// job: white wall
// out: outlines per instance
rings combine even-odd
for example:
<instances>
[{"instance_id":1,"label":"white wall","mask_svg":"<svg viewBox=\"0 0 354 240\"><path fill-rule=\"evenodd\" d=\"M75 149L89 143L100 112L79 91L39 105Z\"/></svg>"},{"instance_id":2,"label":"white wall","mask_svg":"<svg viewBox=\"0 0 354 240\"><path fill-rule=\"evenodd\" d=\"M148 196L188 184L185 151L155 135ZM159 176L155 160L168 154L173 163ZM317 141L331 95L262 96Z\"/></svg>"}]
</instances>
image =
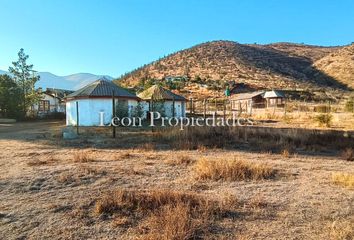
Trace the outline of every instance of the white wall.
<instances>
[{"instance_id":1,"label":"white wall","mask_svg":"<svg viewBox=\"0 0 354 240\"><path fill-rule=\"evenodd\" d=\"M104 112L104 124L107 125L111 123L112 117L112 99L108 98L107 99L103 98L95 98L97 99L91 98L93 99L82 99L74 100L66 102L66 125L70 125L77 126L76 117L76 102L78 102L79 110L79 126L100 126L100 112ZM133 109L137 104L137 100L128 100L129 115L131 115ZM116 99L116 104L119 104L119 99Z\"/></svg>"},{"instance_id":2,"label":"white wall","mask_svg":"<svg viewBox=\"0 0 354 240\"><path fill-rule=\"evenodd\" d=\"M186 115L186 105L184 101L175 101L175 117L185 117ZM163 106L165 113L166 117L173 117L173 101L165 101ZM145 112L144 119L146 116L146 112L150 111L149 108L149 102L147 101L142 101L142 103L144 110L144 114Z\"/></svg>"},{"instance_id":3,"label":"white wall","mask_svg":"<svg viewBox=\"0 0 354 240\"><path fill-rule=\"evenodd\" d=\"M59 99L50 95L43 93L42 96L41 100L49 101L50 107L49 112L65 112L65 108L63 108L60 104L60 103ZM34 104L32 107L32 110L38 112L39 105L38 104Z\"/></svg>"}]
</instances>

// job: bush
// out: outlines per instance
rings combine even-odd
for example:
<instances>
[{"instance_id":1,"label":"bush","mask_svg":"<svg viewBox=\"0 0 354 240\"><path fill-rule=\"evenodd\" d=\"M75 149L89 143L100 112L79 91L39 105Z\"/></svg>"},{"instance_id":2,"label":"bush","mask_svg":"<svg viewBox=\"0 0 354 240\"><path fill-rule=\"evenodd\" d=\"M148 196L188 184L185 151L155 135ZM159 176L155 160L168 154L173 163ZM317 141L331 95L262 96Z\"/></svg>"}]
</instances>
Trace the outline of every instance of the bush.
<instances>
[{"instance_id":1,"label":"bush","mask_svg":"<svg viewBox=\"0 0 354 240\"><path fill-rule=\"evenodd\" d=\"M315 117L316 123L317 121L319 125L322 126L330 127L332 123L333 115L329 114L320 114Z\"/></svg>"},{"instance_id":2,"label":"bush","mask_svg":"<svg viewBox=\"0 0 354 240\"><path fill-rule=\"evenodd\" d=\"M354 150L352 148L348 148L346 149L343 151L342 151L341 155L344 160L350 161L354 161Z\"/></svg>"},{"instance_id":3,"label":"bush","mask_svg":"<svg viewBox=\"0 0 354 240\"><path fill-rule=\"evenodd\" d=\"M240 160L208 160L203 158L199 160L196 164L194 170L197 179L201 179L220 180L234 181L243 180L259 180L272 178L276 175L276 171L270 167L264 164L255 164Z\"/></svg>"},{"instance_id":4,"label":"bush","mask_svg":"<svg viewBox=\"0 0 354 240\"><path fill-rule=\"evenodd\" d=\"M354 112L354 97L352 97L346 102L345 106L345 110L349 112Z\"/></svg>"}]
</instances>

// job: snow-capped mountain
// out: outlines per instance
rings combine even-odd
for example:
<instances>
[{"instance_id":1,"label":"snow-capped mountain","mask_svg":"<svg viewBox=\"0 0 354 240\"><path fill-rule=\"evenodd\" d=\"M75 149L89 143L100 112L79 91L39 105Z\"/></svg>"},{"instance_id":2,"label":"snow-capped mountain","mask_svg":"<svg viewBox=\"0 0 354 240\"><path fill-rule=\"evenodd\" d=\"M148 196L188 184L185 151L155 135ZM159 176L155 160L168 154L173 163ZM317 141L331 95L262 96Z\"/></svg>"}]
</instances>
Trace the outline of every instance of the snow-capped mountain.
<instances>
[{"instance_id":1,"label":"snow-capped mountain","mask_svg":"<svg viewBox=\"0 0 354 240\"><path fill-rule=\"evenodd\" d=\"M49 88L53 88L71 90L76 90L102 77L105 77L106 79L113 80L113 77L105 75L97 75L89 73L79 73L66 76L58 76L49 72L38 72L40 79L36 84L36 88L40 87L44 89ZM0 69L0 74L9 74L8 72L1 70Z\"/></svg>"}]
</instances>

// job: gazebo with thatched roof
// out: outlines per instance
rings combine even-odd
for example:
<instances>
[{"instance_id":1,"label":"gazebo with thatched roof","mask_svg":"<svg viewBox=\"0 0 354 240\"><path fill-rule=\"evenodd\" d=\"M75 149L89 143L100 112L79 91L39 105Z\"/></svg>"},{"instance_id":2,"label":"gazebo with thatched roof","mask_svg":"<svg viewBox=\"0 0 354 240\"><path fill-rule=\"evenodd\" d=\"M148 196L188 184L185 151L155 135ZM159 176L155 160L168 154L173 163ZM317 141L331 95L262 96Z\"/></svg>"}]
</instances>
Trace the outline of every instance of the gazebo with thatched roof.
<instances>
[{"instance_id":1,"label":"gazebo with thatched roof","mask_svg":"<svg viewBox=\"0 0 354 240\"><path fill-rule=\"evenodd\" d=\"M186 103L187 100L182 96L176 94L158 85L154 85L139 94L138 93L138 97L142 99L143 108L145 113L152 112L160 112L162 116L169 117L185 117Z\"/></svg>"}]
</instances>

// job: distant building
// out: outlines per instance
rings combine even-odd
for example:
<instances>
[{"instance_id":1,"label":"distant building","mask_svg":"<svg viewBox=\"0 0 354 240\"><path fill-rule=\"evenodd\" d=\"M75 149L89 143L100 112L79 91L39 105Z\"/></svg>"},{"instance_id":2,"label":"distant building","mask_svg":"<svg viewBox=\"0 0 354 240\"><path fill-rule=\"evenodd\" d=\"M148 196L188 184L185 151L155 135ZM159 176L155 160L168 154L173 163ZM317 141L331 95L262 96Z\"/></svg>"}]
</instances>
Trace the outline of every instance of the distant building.
<instances>
[{"instance_id":1,"label":"distant building","mask_svg":"<svg viewBox=\"0 0 354 240\"><path fill-rule=\"evenodd\" d=\"M73 91L66 90L60 89L47 88L46 91L43 92L41 88L38 89L42 96L38 103L33 105L31 108L31 113L35 116L41 117L45 117L55 113L61 113L65 114L65 103L63 99L66 95L72 93Z\"/></svg>"},{"instance_id":2,"label":"distant building","mask_svg":"<svg viewBox=\"0 0 354 240\"><path fill-rule=\"evenodd\" d=\"M266 99L266 107L284 107L285 105L285 97L284 93L280 91L272 90L273 91L268 91L264 94L263 98Z\"/></svg>"},{"instance_id":3,"label":"distant building","mask_svg":"<svg viewBox=\"0 0 354 240\"><path fill-rule=\"evenodd\" d=\"M142 99L143 106L145 114L144 115L148 117L147 113L152 111L155 112L162 112L162 116L163 115L167 117L185 117L186 113L186 99L182 96L176 94L158 85L155 85L137 95Z\"/></svg>"},{"instance_id":4,"label":"distant building","mask_svg":"<svg viewBox=\"0 0 354 240\"><path fill-rule=\"evenodd\" d=\"M257 108L280 107L284 107L285 105L285 98L284 94L280 91L273 90L271 91L259 91L248 93L244 93L236 94L231 97L230 96L231 108L234 110L240 110L248 112L249 112L253 111L251 110Z\"/></svg>"},{"instance_id":5,"label":"distant building","mask_svg":"<svg viewBox=\"0 0 354 240\"><path fill-rule=\"evenodd\" d=\"M66 125L77 126L75 125L84 126L99 126L102 118L103 124L107 125L111 123L113 116L113 93L115 97L116 114L120 110L124 111L124 117L131 116L134 109L137 105L140 99L134 94L119 86L109 80L102 78L74 92L66 97Z\"/></svg>"}]
</instances>

